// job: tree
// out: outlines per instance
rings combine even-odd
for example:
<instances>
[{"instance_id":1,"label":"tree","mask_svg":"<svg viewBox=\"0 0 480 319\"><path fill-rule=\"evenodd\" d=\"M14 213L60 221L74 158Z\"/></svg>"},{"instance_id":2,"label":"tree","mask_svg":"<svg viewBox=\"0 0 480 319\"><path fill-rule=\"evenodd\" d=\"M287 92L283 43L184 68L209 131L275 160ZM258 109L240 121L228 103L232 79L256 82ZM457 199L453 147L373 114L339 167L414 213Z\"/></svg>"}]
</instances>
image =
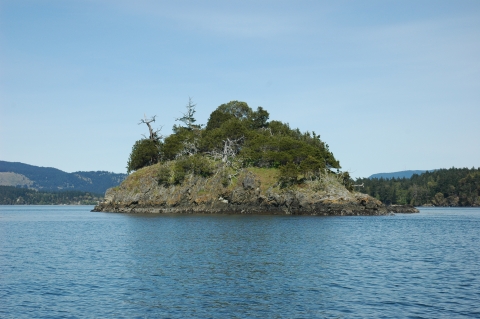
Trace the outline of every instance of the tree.
<instances>
[{"instance_id":1,"label":"tree","mask_svg":"<svg viewBox=\"0 0 480 319\"><path fill-rule=\"evenodd\" d=\"M224 123L230 120L234 119L238 122L242 122L245 120L249 120L252 124L252 126L256 125L262 128L262 124L265 124L268 119L268 113L260 107L256 112L252 112L252 110L247 103L243 102L235 101L231 101L227 103L220 105L210 116L206 126L206 130L212 130L216 128L220 128Z\"/></svg>"},{"instance_id":2,"label":"tree","mask_svg":"<svg viewBox=\"0 0 480 319\"><path fill-rule=\"evenodd\" d=\"M211 113L208 121L206 127L206 131L212 130L216 128L221 128L222 124L231 119L235 117L232 114L223 112L223 111L217 109Z\"/></svg>"},{"instance_id":3,"label":"tree","mask_svg":"<svg viewBox=\"0 0 480 319\"><path fill-rule=\"evenodd\" d=\"M184 127L177 126L174 134L172 134L165 138L161 148L162 150L162 159L167 160L172 160L176 158L178 154L184 150L186 141L193 143L195 142L195 132Z\"/></svg>"},{"instance_id":4,"label":"tree","mask_svg":"<svg viewBox=\"0 0 480 319\"><path fill-rule=\"evenodd\" d=\"M269 113L261 107L259 106L256 111L251 113L249 117L250 123L251 128L254 129L264 128L267 126L269 117Z\"/></svg>"},{"instance_id":5,"label":"tree","mask_svg":"<svg viewBox=\"0 0 480 319\"><path fill-rule=\"evenodd\" d=\"M234 100L236 101L231 101L225 104L220 105L220 106L216 109L224 113L230 114L240 120L247 119L252 112L252 109L249 107L247 103L238 101Z\"/></svg>"},{"instance_id":6,"label":"tree","mask_svg":"<svg viewBox=\"0 0 480 319\"><path fill-rule=\"evenodd\" d=\"M299 168L301 174L303 174L305 179L311 179L309 180L315 179L316 176L324 169L324 165L321 161L316 158L315 158L308 154L307 158L302 161Z\"/></svg>"},{"instance_id":7,"label":"tree","mask_svg":"<svg viewBox=\"0 0 480 319\"><path fill-rule=\"evenodd\" d=\"M169 174L166 167L158 179L166 183L178 183L183 179L185 174L191 174L192 170L185 167L189 163L196 167L198 158L205 157L217 166L229 180L242 168L249 166L281 168L282 185L300 184L310 180L319 179L323 173L332 168L340 168L340 164L329 150L328 145L324 143L316 133L302 132L298 129L292 129L288 124L277 121L269 121L269 113L260 106L254 112L245 102L233 101L221 105L211 113L206 127L196 124L195 113L195 105L190 97L185 112L177 119L181 124L174 125L172 134L164 138L151 127L156 117L142 119L139 124L146 124L149 130L149 136L135 143L126 168L130 172L159 161L167 161L175 160L185 166L175 166L175 173ZM342 175L342 180L347 187L351 183L348 175ZM167 169L172 169L170 164ZM196 168L192 171L196 174Z\"/></svg>"},{"instance_id":8,"label":"tree","mask_svg":"<svg viewBox=\"0 0 480 319\"><path fill-rule=\"evenodd\" d=\"M298 178L299 172L297 166L292 162L288 162L287 164L280 167L280 172L279 181L281 186L283 187L287 187L298 183L299 182Z\"/></svg>"},{"instance_id":9,"label":"tree","mask_svg":"<svg viewBox=\"0 0 480 319\"><path fill-rule=\"evenodd\" d=\"M144 115L144 119L141 119L139 125L141 124L145 124L148 126L149 132L149 139L153 141L160 141L163 137L160 135L157 134L161 131L162 127L159 128L161 129L155 130L153 129L151 125L152 122L155 122L156 115L155 115L149 119L147 119L146 115Z\"/></svg>"},{"instance_id":10,"label":"tree","mask_svg":"<svg viewBox=\"0 0 480 319\"><path fill-rule=\"evenodd\" d=\"M480 170L474 168L470 169L464 168L452 168L450 169L441 169L424 173L420 175L415 174L409 178L375 179L366 178L356 180L367 186L363 189L359 190L373 196L377 196L382 202L396 204L404 204L408 203L415 205L433 204L437 206L478 206L480 203Z\"/></svg>"},{"instance_id":11,"label":"tree","mask_svg":"<svg viewBox=\"0 0 480 319\"><path fill-rule=\"evenodd\" d=\"M183 122L186 126L187 129L191 130L195 128L199 128L200 126L193 124L197 121L194 117L196 104L195 105L190 97L189 96L189 101L187 105L186 106L187 111L185 113L181 113L184 115L181 117L176 119L176 121L178 121Z\"/></svg>"},{"instance_id":12,"label":"tree","mask_svg":"<svg viewBox=\"0 0 480 319\"><path fill-rule=\"evenodd\" d=\"M147 139L144 134L144 139L136 141L132 148L132 151L128 160L127 165L127 173L137 170L143 167L157 163L160 159L160 149L162 142L163 136L159 135L162 127L156 130L152 128L151 123L155 122L156 115L148 119L145 114L143 119L141 119L139 124L146 124L149 130L149 136Z\"/></svg>"},{"instance_id":13,"label":"tree","mask_svg":"<svg viewBox=\"0 0 480 319\"><path fill-rule=\"evenodd\" d=\"M158 141L154 141L150 139L142 139L137 141L136 141L132 148L132 151L129 158L127 165L127 173L138 170L138 169L157 163L159 159L159 145Z\"/></svg>"},{"instance_id":14,"label":"tree","mask_svg":"<svg viewBox=\"0 0 480 319\"><path fill-rule=\"evenodd\" d=\"M232 166L232 163L237 155L240 148L241 142L245 139L242 137L235 139L231 139L227 137L223 142L223 146L220 150L216 149L213 150L209 153L214 159L221 160L222 163L228 166Z\"/></svg>"}]
</instances>

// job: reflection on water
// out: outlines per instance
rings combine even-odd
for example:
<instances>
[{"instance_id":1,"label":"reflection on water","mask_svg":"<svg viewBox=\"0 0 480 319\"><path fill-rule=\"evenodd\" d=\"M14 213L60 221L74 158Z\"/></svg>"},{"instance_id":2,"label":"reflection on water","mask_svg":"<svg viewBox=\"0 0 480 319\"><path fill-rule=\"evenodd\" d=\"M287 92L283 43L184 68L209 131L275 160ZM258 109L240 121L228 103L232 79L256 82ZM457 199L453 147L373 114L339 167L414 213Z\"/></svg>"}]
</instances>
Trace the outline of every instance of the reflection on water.
<instances>
[{"instance_id":1,"label":"reflection on water","mask_svg":"<svg viewBox=\"0 0 480 319\"><path fill-rule=\"evenodd\" d=\"M422 209L420 214L382 217L348 217L185 215L132 215L88 212L92 207L25 206L21 207L0 206L0 318L60 317L168 317L307 318L397 317L454 318L480 317L480 209Z\"/></svg>"}]
</instances>

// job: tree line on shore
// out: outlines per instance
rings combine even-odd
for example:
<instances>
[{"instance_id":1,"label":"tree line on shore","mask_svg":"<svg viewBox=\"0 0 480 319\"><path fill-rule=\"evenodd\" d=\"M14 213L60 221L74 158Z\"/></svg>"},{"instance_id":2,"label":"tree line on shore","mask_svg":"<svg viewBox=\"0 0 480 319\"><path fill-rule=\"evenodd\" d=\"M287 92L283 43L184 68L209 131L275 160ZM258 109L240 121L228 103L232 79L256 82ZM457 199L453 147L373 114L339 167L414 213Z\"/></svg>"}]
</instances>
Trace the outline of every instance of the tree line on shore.
<instances>
[{"instance_id":1,"label":"tree line on shore","mask_svg":"<svg viewBox=\"0 0 480 319\"><path fill-rule=\"evenodd\" d=\"M99 194L95 194L87 192L75 191L49 192L43 192L32 189L13 187L15 186L0 186L0 205L94 205L103 200L103 196Z\"/></svg>"},{"instance_id":2,"label":"tree line on shore","mask_svg":"<svg viewBox=\"0 0 480 319\"><path fill-rule=\"evenodd\" d=\"M356 180L356 184L365 186L358 187L358 191L368 194L380 200L386 204L398 204L402 205L409 204L416 206L428 205L439 206L461 207L480 206L480 168L452 168L448 169L441 169L433 171L428 171L420 175L415 174L410 178L395 178L389 179L379 178L364 178Z\"/></svg>"}]
</instances>

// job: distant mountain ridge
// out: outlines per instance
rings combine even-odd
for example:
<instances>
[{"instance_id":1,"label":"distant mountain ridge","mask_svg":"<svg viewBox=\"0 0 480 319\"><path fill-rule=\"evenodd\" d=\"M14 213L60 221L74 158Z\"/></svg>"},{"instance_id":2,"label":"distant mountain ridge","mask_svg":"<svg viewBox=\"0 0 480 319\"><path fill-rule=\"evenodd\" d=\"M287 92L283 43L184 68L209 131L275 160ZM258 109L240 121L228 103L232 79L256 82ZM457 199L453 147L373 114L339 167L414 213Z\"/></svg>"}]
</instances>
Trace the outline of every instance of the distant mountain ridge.
<instances>
[{"instance_id":1,"label":"distant mountain ridge","mask_svg":"<svg viewBox=\"0 0 480 319\"><path fill-rule=\"evenodd\" d=\"M395 172L387 173L380 173L374 174L368 177L370 179L376 178L378 179L382 178L386 179L399 178L409 178L413 176L415 174L419 175L424 173L428 171L435 171L433 170L408 170L404 171Z\"/></svg>"},{"instance_id":2,"label":"distant mountain ridge","mask_svg":"<svg viewBox=\"0 0 480 319\"><path fill-rule=\"evenodd\" d=\"M65 172L55 168L30 165L18 162L14 162L0 161L0 185L7 186L14 186L45 191L61 191L65 190L90 192L98 194L104 194L107 189L118 185L126 178L127 174L121 174L104 171L81 171L70 173Z\"/></svg>"}]
</instances>

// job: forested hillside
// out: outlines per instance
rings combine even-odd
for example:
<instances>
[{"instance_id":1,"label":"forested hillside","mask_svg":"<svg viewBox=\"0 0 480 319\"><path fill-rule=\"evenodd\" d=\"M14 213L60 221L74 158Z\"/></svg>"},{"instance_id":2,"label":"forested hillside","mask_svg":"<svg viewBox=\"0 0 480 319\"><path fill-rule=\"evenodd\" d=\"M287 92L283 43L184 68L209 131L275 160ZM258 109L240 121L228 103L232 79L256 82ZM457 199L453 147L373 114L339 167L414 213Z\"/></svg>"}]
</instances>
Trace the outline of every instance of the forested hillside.
<instances>
[{"instance_id":1,"label":"forested hillside","mask_svg":"<svg viewBox=\"0 0 480 319\"><path fill-rule=\"evenodd\" d=\"M447 206L480 206L480 168L452 168L448 169L441 169L424 173L419 175L415 174L410 178L399 178L385 179L369 178L357 179L356 184L359 185L363 184L365 187L357 187L357 189L378 199L387 204L401 204Z\"/></svg>"},{"instance_id":2,"label":"forested hillside","mask_svg":"<svg viewBox=\"0 0 480 319\"><path fill-rule=\"evenodd\" d=\"M7 186L16 186L45 191L58 191L71 190L89 192L103 194L108 188L116 186L122 182L125 178L127 174L119 174L103 171L78 172L68 173L55 168L45 167L40 167L17 162L0 161L0 185Z\"/></svg>"},{"instance_id":3,"label":"forested hillside","mask_svg":"<svg viewBox=\"0 0 480 319\"><path fill-rule=\"evenodd\" d=\"M427 171L428 170L407 170L405 171L394 172L388 173L379 173L369 176L370 179L375 178L379 179L382 178L386 179L397 178L409 178L411 177L415 174L419 175ZM432 171L434 170L429 170Z\"/></svg>"},{"instance_id":4,"label":"forested hillside","mask_svg":"<svg viewBox=\"0 0 480 319\"><path fill-rule=\"evenodd\" d=\"M77 191L49 192L41 192L31 189L20 188L9 186L0 186L0 205L96 205L103 197L103 195Z\"/></svg>"}]
</instances>

